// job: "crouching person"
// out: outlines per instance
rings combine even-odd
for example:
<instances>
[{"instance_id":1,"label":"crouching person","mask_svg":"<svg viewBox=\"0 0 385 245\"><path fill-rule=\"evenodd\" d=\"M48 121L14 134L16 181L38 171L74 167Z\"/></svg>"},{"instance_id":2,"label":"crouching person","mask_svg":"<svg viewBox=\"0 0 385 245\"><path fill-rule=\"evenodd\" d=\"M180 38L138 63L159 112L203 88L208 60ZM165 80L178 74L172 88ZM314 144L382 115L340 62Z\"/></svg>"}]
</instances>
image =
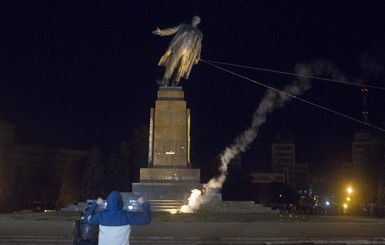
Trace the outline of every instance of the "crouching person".
<instances>
[{"instance_id":1,"label":"crouching person","mask_svg":"<svg viewBox=\"0 0 385 245\"><path fill-rule=\"evenodd\" d=\"M142 206L144 212L140 214L131 212L127 210L123 210L123 202L121 194L116 191L112 191L107 198L107 205L105 209L99 212L95 212L95 211L99 205L103 204L104 200L99 197L85 213L84 220L92 224L99 224L99 245L129 245L129 240L131 229L131 225L145 225L151 223L151 213L150 204L144 201L142 197L138 199L138 203Z\"/></svg>"},{"instance_id":2,"label":"crouching person","mask_svg":"<svg viewBox=\"0 0 385 245\"><path fill-rule=\"evenodd\" d=\"M98 245L98 234L99 230L98 225L88 223L81 219L74 222L73 237L74 237L73 242L74 245Z\"/></svg>"},{"instance_id":3,"label":"crouching person","mask_svg":"<svg viewBox=\"0 0 385 245\"><path fill-rule=\"evenodd\" d=\"M84 218L85 212L91 207L92 203L89 203L87 208L83 213L82 217L78 220L74 222L73 229L73 244L76 245L98 245L98 240L99 226L95 224L91 224L85 221Z\"/></svg>"}]
</instances>

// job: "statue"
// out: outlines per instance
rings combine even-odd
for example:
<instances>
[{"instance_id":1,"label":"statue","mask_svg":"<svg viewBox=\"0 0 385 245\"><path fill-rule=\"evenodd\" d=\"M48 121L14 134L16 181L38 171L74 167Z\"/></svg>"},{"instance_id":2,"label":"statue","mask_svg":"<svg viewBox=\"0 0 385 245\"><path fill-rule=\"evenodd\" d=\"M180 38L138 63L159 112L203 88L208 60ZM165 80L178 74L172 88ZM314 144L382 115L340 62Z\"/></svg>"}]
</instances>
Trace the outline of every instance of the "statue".
<instances>
[{"instance_id":1,"label":"statue","mask_svg":"<svg viewBox=\"0 0 385 245\"><path fill-rule=\"evenodd\" d=\"M162 30L158 28L151 33L161 36L167 36L175 34L165 54L161 58L158 64L160 66L165 66L165 72L162 80L161 85L166 86L172 85L173 86L177 86L181 77L188 79L190 73L193 65L199 62L201 50L201 44L203 36L201 31L197 28L200 21L200 16L193 16L191 24L187 24L183 23L175 27Z\"/></svg>"}]
</instances>

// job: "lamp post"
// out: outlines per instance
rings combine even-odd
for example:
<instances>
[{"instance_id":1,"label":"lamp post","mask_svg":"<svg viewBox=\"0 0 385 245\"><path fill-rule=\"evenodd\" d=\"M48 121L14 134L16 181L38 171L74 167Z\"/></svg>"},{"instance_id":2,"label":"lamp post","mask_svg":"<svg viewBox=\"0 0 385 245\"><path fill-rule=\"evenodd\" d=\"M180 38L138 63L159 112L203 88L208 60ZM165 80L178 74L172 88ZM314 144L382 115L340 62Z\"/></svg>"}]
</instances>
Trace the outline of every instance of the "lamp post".
<instances>
[{"instance_id":1,"label":"lamp post","mask_svg":"<svg viewBox=\"0 0 385 245\"><path fill-rule=\"evenodd\" d=\"M353 212L352 207L352 199L353 189L350 185L346 190L347 194L346 200L347 202L346 208L347 214L349 210L351 212L349 212L352 216Z\"/></svg>"}]
</instances>

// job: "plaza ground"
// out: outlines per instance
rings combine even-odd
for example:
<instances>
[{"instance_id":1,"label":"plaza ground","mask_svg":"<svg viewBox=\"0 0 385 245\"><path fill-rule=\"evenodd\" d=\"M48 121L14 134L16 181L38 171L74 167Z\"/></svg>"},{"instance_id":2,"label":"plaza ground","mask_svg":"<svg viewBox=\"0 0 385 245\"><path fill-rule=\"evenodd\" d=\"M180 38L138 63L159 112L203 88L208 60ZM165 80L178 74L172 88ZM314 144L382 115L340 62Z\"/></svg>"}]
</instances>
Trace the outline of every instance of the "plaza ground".
<instances>
[{"instance_id":1,"label":"plaza ground","mask_svg":"<svg viewBox=\"0 0 385 245\"><path fill-rule=\"evenodd\" d=\"M145 226L133 226L131 236L131 244L385 244L385 219L344 216L318 216L267 214L243 214L211 213L181 214L154 213L152 224ZM0 244L71 244L72 238L72 223L80 217L80 213L55 212L53 213L28 213L6 214L0 215Z\"/></svg>"}]
</instances>

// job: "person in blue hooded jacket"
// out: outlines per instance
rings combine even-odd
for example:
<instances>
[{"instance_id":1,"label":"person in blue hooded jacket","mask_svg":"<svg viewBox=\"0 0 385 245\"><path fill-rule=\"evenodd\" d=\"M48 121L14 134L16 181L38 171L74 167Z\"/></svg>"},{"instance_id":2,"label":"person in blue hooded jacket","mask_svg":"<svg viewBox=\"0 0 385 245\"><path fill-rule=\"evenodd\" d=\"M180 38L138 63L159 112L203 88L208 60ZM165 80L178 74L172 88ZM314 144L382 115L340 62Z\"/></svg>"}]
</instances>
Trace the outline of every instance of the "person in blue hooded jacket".
<instances>
[{"instance_id":1,"label":"person in blue hooded jacket","mask_svg":"<svg viewBox=\"0 0 385 245\"><path fill-rule=\"evenodd\" d=\"M129 238L131 230L131 225L145 225L151 223L151 212L150 203L144 201L143 197L138 199L138 203L142 205L143 213L141 214L134 213L123 209L123 200L121 194L116 191L112 191L107 198L107 204L105 209L99 212L96 212L97 207L105 202L99 197L85 213L84 220L92 224L99 224L99 245L129 245Z\"/></svg>"}]
</instances>

